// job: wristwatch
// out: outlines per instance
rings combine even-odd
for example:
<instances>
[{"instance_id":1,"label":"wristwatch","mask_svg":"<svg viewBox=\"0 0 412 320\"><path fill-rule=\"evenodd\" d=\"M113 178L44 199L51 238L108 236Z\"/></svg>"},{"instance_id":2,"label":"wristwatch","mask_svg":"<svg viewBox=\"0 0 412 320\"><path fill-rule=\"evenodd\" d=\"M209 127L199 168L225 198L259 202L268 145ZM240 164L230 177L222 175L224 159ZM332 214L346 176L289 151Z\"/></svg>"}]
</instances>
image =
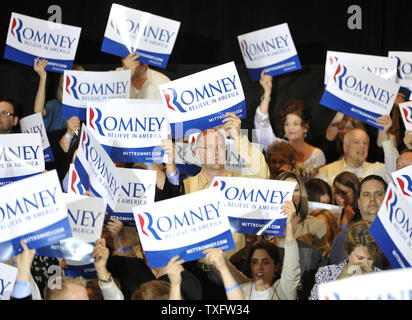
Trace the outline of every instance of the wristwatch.
<instances>
[{"instance_id":1,"label":"wristwatch","mask_svg":"<svg viewBox=\"0 0 412 320\"><path fill-rule=\"evenodd\" d=\"M105 280L99 278L99 282L106 284L112 281L112 277L111 273L109 273L108 278Z\"/></svg>"}]
</instances>

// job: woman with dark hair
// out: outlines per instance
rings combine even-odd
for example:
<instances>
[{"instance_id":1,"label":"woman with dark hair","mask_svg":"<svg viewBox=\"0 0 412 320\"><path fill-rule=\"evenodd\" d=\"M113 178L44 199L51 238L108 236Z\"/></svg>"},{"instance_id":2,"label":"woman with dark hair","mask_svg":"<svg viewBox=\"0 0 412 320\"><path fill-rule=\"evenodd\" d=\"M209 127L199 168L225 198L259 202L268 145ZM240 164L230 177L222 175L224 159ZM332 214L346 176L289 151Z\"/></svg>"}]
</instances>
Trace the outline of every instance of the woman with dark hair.
<instances>
[{"instance_id":1,"label":"woman with dark hair","mask_svg":"<svg viewBox=\"0 0 412 320\"><path fill-rule=\"evenodd\" d=\"M323 221L312 216L308 215L308 195L306 187L304 182L302 178L298 174L291 172L285 171L280 174L277 178L277 180L296 182L296 184L292 200L295 206L298 217L298 222L296 231L295 236L305 242L312 244L314 242L320 245L326 242L326 226Z\"/></svg>"},{"instance_id":2,"label":"woman with dark hair","mask_svg":"<svg viewBox=\"0 0 412 320\"><path fill-rule=\"evenodd\" d=\"M299 251L295 235L296 225L298 216L294 205L292 201L286 201L282 206L282 211L287 217L284 240L285 253L282 268L279 252L274 243L267 241L261 240L253 244L248 252L246 263L245 274L242 273L228 261L226 262L240 285L246 300L296 300L297 296L297 287L300 281L300 268ZM281 268L280 278L276 276Z\"/></svg>"},{"instance_id":3,"label":"woman with dark hair","mask_svg":"<svg viewBox=\"0 0 412 320\"><path fill-rule=\"evenodd\" d=\"M284 136L287 140L294 148L296 152L297 166L301 174L306 180L315 175L319 167L323 166L326 162L325 156L322 150L306 142L307 135L309 131L311 120L310 108L307 107L302 100L293 98L288 100L285 104L285 108L281 112L281 126L283 130ZM262 96L261 103L256 111L255 118L255 128L259 129L256 136L259 143L263 145L265 151L271 143L283 140L276 137L271 126L268 114L270 99L272 88L272 76L266 75L262 70L260 82L264 90L264 95Z\"/></svg>"},{"instance_id":4,"label":"woman with dark hair","mask_svg":"<svg viewBox=\"0 0 412 320\"><path fill-rule=\"evenodd\" d=\"M356 221L361 219L361 215L358 209L358 204L357 200L359 196L360 188L360 181L356 175L348 171L344 171L335 177L333 184L334 205L335 204L342 208L342 211L340 223L341 228L344 229L352 220Z\"/></svg>"},{"instance_id":5,"label":"woman with dark hair","mask_svg":"<svg viewBox=\"0 0 412 320\"><path fill-rule=\"evenodd\" d=\"M312 178L306 182L306 186L308 195L308 200L312 202L316 202L328 204L332 204L332 191L328 183L321 179L317 178Z\"/></svg>"}]
</instances>

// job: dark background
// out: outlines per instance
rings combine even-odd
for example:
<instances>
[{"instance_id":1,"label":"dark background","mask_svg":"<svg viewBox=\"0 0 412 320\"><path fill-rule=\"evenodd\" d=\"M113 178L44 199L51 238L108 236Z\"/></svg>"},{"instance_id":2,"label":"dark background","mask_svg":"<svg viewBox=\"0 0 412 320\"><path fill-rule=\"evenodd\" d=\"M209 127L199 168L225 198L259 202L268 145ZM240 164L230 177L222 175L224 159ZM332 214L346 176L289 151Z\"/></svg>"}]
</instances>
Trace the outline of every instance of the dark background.
<instances>
[{"instance_id":1,"label":"dark background","mask_svg":"<svg viewBox=\"0 0 412 320\"><path fill-rule=\"evenodd\" d=\"M366 0L361 1L291 0L282 1L272 0L239 1L225 0L167 0L125 1L117 0L115 3L180 21L181 26L167 69L158 69L173 80L218 65L232 61L236 63L245 93L248 115L241 127L252 129L254 113L263 92L258 82L252 82L245 68L237 40L238 35L286 22L289 26L303 69L275 78L270 110L272 123L278 133L278 113L286 99L296 97L304 99L311 108L313 121L309 142L317 146L321 145L326 127L334 115L334 111L318 104L323 92L324 64L327 50L341 51L386 56L389 50L398 51L412 51L412 25L410 19L412 1ZM41 0L30 3L17 1L0 1L0 52L4 52L11 11L46 20L52 15L47 12L50 5L59 5L62 10L62 23L82 28L80 41L76 56L75 63L85 66L87 70L109 70L121 65L120 58L100 51L108 17L113 1L73 1ZM38 78L32 68L2 58L0 64L0 95L7 95L18 99L24 106L24 115L31 114L37 88ZM360 5L362 12L362 30L350 30L347 24L351 14L347 13L349 5ZM55 97L59 74L50 73L48 77L47 100Z\"/></svg>"}]
</instances>

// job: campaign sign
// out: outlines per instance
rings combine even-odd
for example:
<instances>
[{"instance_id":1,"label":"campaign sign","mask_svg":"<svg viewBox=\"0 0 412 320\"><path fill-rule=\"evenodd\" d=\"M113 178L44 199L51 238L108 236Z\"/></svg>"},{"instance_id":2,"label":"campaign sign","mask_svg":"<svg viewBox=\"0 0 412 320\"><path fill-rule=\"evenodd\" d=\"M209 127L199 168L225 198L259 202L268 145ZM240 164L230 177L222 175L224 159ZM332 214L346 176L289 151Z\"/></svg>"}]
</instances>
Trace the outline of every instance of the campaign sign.
<instances>
[{"instance_id":1,"label":"campaign sign","mask_svg":"<svg viewBox=\"0 0 412 320\"><path fill-rule=\"evenodd\" d=\"M339 111L351 117L382 130L376 123L377 118L390 113L400 87L399 85L392 81L384 79L370 72L351 65L337 64L333 76L328 83L321 99L320 104L336 111Z\"/></svg>"},{"instance_id":2,"label":"campaign sign","mask_svg":"<svg viewBox=\"0 0 412 320\"><path fill-rule=\"evenodd\" d=\"M112 160L87 127L83 123L81 133L79 146L76 158L74 164L77 173L81 183L86 191L89 190L96 196L104 198L107 202L110 211L112 211L116 206L122 183L121 177Z\"/></svg>"},{"instance_id":3,"label":"campaign sign","mask_svg":"<svg viewBox=\"0 0 412 320\"><path fill-rule=\"evenodd\" d=\"M70 164L69 169L68 184L68 188L67 193L70 193L80 195L85 195L85 194L87 190L82 183L80 179L80 177L75 168L74 164Z\"/></svg>"},{"instance_id":4,"label":"campaign sign","mask_svg":"<svg viewBox=\"0 0 412 320\"><path fill-rule=\"evenodd\" d=\"M412 52L402 51L389 51L388 56L396 59L398 63L397 66L397 80L401 87L405 87L412 90ZM410 97L406 97L406 100L410 100Z\"/></svg>"},{"instance_id":5,"label":"campaign sign","mask_svg":"<svg viewBox=\"0 0 412 320\"><path fill-rule=\"evenodd\" d=\"M60 183L55 169L5 186L1 189L0 198L0 261L4 261L22 252L22 248L20 244L20 240L24 240L30 249L36 249L53 244L61 240L72 236L70 225L68 218L67 209L63 198Z\"/></svg>"},{"instance_id":6,"label":"campaign sign","mask_svg":"<svg viewBox=\"0 0 412 320\"><path fill-rule=\"evenodd\" d=\"M412 300L412 282L407 280L412 278L412 268L399 269L393 270L386 270L379 272L373 272L359 275L355 264L353 267L354 275L343 279L322 283L319 286L319 299L322 300Z\"/></svg>"},{"instance_id":7,"label":"campaign sign","mask_svg":"<svg viewBox=\"0 0 412 320\"><path fill-rule=\"evenodd\" d=\"M394 268L401 268L410 267L412 263L412 213L410 204L395 186L390 182L383 202L374 221L369 229L370 234L372 235Z\"/></svg>"},{"instance_id":8,"label":"campaign sign","mask_svg":"<svg viewBox=\"0 0 412 320\"><path fill-rule=\"evenodd\" d=\"M162 139L167 139L170 134L170 127L160 100L128 99L120 100L111 100L105 103L92 103L88 104L87 113L87 127L109 155L113 161L126 162L164 162L165 154L161 146Z\"/></svg>"},{"instance_id":9,"label":"campaign sign","mask_svg":"<svg viewBox=\"0 0 412 320\"><path fill-rule=\"evenodd\" d=\"M156 187L156 176L157 172L153 170L138 169L118 168L120 174L122 179L122 184L117 204L116 205L114 211L111 216L121 221L125 226L136 226L133 213L133 207L152 204L154 203Z\"/></svg>"},{"instance_id":10,"label":"campaign sign","mask_svg":"<svg viewBox=\"0 0 412 320\"><path fill-rule=\"evenodd\" d=\"M401 192L404 197L404 199L408 201L410 205L410 208L412 208L412 165L403 168L392 173L391 174L396 186L400 192Z\"/></svg>"},{"instance_id":11,"label":"campaign sign","mask_svg":"<svg viewBox=\"0 0 412 320\"><path fill-rule=\"evenodd\" d=\"M275 76L301 69L302 67L287 23L282 24L266 28L238 36L239 45L247 68L253 81L259 81L262 70L265 69L265 74Z\"/></svg>"},{"instance_id":12,"label":"campaign sign","mask_svg":"<svg viewBox=\"0 0 412 320\"><path fill-rule=\"evenodd\" d=\"M400 103L399 106L400 112L402 116L403 122L405 126L406 130L412 130L412 102L408 101L409 102Z\"/></svg>"},{"instance_id":13,"label":"campaign sign","mask_svg":"<svg viewBox=\"0 0 412 320\"><path fill-rule=\"evenodd\" d=\"M65 70L70 70L74 61L80 36L81 28L39 19L12 12L6 42L4 58L30 66L34 66L34 60L38 57L41 59L45 59L49 62L44 70L61 73Z\"/></svg>"},{"instance_id":14,"label":"campaign sign","mask_svg":"<svg viewBox=\"0 0 412 320\"><path fill-rule=\"evenodd\" d=\"M180 22L138 10L115 4L112 5L103 40L101 51L122 57L126 57L131 52L136 51L140 56L137 60L157 67L166 68L169 58L175 43L180 26Z\"/></svg>"},{"instance_id":15,"label":"campaign sign","mask_svg":"<svg viewBox=\"0 0 412 320\"><path fill-rule=\"evenodd\" d=\"M381 78L395 82L396 78L397 68L397 63L396 58L362 54L332 51L327 51L326 61L325 66L325 71L324 84L327 85L330 80L334 75L334 71L335 71L338 64L348 65L357 67L381 77Z\"/></svg>"},{"instance_id":16,"label":"campaign sign","mask_svg":"<svg viewBox=\"0 0 412 320\"><path fill-rule=\"evenodd\" d=\"M9 300L14 287L15 282L17 275L17 268L9 265L8 264L0 263L0 300Z\"/></svg>"},{"instance_id":17,"label":"campaign sign","mask_svg":"<svg viewBox=\"0 0 412 320\"><path fill-rule=\"evenodd\" d=\"M96 103L100 103L112 99L128 99L130 96L130 82L131 70L107 71L70 71L64 71L62 106L62 118L68 119L75 115L82 120L86 120L87 104L91 102Z\"/></svg>"},{"instance_id":18,"label":"campaign sign","mask_svg":"<svg viewBox=\"0 0 412 320\"><path fill-rule=\"evenodd\" d=\"M292 200L293 195L296 182L236 177L215 177L211 184L211 188L220 190L222 200L221 207L221 211L228 216L230 223L232 232L239 233L262 235L280 236L284 235L286 224L287 216L281 213L281 207L286 200Z\"/></svg>"},{"instance_id":19,"label":"campaign sign","mask_svg":"<svg viewBox=\"0 0 412 320\"><path fill-rule=\"evenodd\" d=\"M37 250L36 254L43 256L54 257L86 262L93 262L92 254L94 247L94 242L101 237L103 222L105 217L106 203L104 199L96 197L82 196L71 194L63 193L63 197L66 203L69 220L72 232L72 238L62 240L50 246L44 247Z\"/></svg>"},{"instance_id":20,"label":"campaign sign","mask_svg":"<svg viewBox=\"0 0 412 320\"><path fill-rule=\"evenodd\" d=\"M178 255L187 262L199 259L206 256L201 252L209 248L221 248L224 252L235 248L232 234L227 216L221 213L221 202L219 191L213 187L204 190L169 199L156 202L151 205L139 206L133 208L134 217L140 240L147 259L151 268L165 267L171 258Z\"/></svg>"},{"instance_id":21,"label":"campaign sign","mask_svg":"<svg viewBox=\"0 0 412 320\"><path fill-rule=\"evenodd\" d=\"M17 134L4 134L0 135L0 186L14 182L42 172L45 168L44 155L40 135L33 133L21 133Z\"/></svg>"},{"instance_id":22,"label":"campaign sign","mask_svg":"<svg viewBox=\"0 0 412 320\"><path fill-rule=\"evenodd\" d=\"M45 128L43 118L40 112L25 117L19 120L21 131L24 133L39 133L41 137L41 141L43 149L44 157L44 162L54 162L54 159L50 145Z\"/></svg>"},{"instance_id":23,"label":"campaign sign","mask_svg":"<svg viewBox=\"0 0 412 320\"><path fill-rule=\"evenodd\" d=\"M163 100L163 105L175 138L180 138L191 134L190 129L200 131L217 126L222 124L222 120L226 117L225 113L230 112L234 113L241 119L246 118L246 106L244 92L234 62L230 62L225 64L202 71L158 86Z\"/></svg>"}]
</instances>

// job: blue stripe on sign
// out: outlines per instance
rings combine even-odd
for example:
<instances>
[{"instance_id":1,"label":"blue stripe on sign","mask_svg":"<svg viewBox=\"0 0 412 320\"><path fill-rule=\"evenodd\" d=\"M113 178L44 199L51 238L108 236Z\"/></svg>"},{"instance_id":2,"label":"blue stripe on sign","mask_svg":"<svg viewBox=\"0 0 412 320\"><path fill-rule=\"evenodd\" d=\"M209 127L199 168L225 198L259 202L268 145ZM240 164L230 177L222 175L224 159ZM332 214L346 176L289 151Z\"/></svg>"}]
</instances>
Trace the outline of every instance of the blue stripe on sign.
<instances>
[{"instance_id":1,"label":"blue stripe on sign","mask_svg":"<svg viewBox=\"0 0 412 320\"><path fill-rule=\"evenodd\" d=\"M249 73L253 81L259 81L261 72L265 69L268 70L264 73L267 75L275 76L302 69L302 67L297 54L285 60L278 62L274 64L258 68L248 68Z\"/></svg>"},{"instance_id":2,"label":"blue stripe on sign","mask_svg":"<svg viewBox=\"0 0 412 320\"><path fill-rule=\"evenodd\" d=\"M137 49L135 51L141 56L137 60L150 65L162 68L166 68L170 55L171 54L164 54ZM101 51L118 56L122 57L126 57L130 52L129 48L128 48L122 43L117 42L105 37L102 44Z\"/></svg>"},{"instance_id":3,"label":"blue stripe on sign","mask_svg":"<svg viewBox=\"0 0 412 320\"><path fill-rule=\"evenodd\" d=\"M228 112L235 113L240 119L244 119L246 116L246 104L244 99L243 101L229 108L210 115L204 117L183 122L175 123L170 123L171 129L175 138L181 138L189 134L187 133L194 133L190 130L196 129L201 131L218 126L222 124L222 120L226 117L225 113Z\"/></svg>"},{"instance_id":4,"label":"blue stripe on sign","mask_svg":"<svg viewBox=\"0 0 412 320\"><path fill-rule=\"evenodd\" d=\"M285 230L286 222L286 218L282 219L273 220L269 219L258 219L242 218L228 217L231 227L232 232L250 234L266 235L279 236L283 236Z\"/></svg>"},{"instance_id":5,"label":"blue stripe on sign","mask_svg":"<svg viewBox=\"0 0 412 320\"><path fill-rule=\"evenodd\" d=\"M337 97L328 91L325 90L320 102L323 105L327 107L336 111L339 111L351 117L359 120L365 123L373 126L379 129L384 129L376 124L376 119L382 115L380 114L372 112L351 104Z\"/></svg>"},{"instance_id":6,"label":"blue stripe on sign","mask_svg":"<svg viewBox=\"0 0 412 320\"><path fill-rule=\"evenodd\" d=\"M54 162L55 160L52 152L51 147L49 147L43 150L44 156L45 163L46 162Z\"/></svg>"},{"instance_id":7,"label":"blue stripe on sign","mask_svg":"<svg viewBox=\"0 0 412 320\"><path fill-rule=\"evenodd\" d=\"M128 213L122 212L113 212L110 216L121 221L125 226L129 226L136 227L136 221L135 223L133 212Z\"/></svg>"},{"instance_id":8,"label":"blue stripe on sign","mask_svg":"<svg viewBox=\"0 0 412 320\"><path fill-rule=\"evenodd\" d=\"M79 107L62 104L62 118L65 119L69 119L74 116L76 116L81 120L86 121L87 114L86 113L86 107Z\"/></svg>"},{"instance_id":9,"label":"blue stripe on sign","mask_svg":"<svg viewBox=\"0 0 412 320\"><path fill-rule=\"evenodd\" d=\"M73 238L69 238L58 242L54 244L40 248L36 250L36 254L40 256L45 256L49 257L62 258L75 261L80 261L89 263L95 261L92 257L92 253L94 248L94 243L85 241L80 239Z\"/></svg>"},{"instance_id":10,"label":"blue stripe on sign","mask_svg":"<svg viewBox=\"0 0 412 320\"><path fill-rule=\"evenodd\" d=\"M14 182L17 181L22 180L29 177L34 176L38 174L40 174L43 172L36 172L38 173L28 174L30 175L17 176L4 178L0 178L0 187Z\"/></svg>"},{"instance_id":11,"label":"blue stripe on sign","mask_svg":"<svg viewBox=\"0 0 412 320\"><path fill-rule=\"evenodd\" d=\"M230 230L207 240L183 247L167 250L151 251L145 250L145 255L148 261L151 268L156 268L166 266L170 259L179 254L179 259L184 259L186 262L196 260L206 256L202 252L208 248L222 248L223 251L227 251L231 250L235 248L233 237Z\"/></svg>"},{"instance_id":12,"label":"blue stripe on sign","mask_svg":"<svg viewBox=\"0 0 412 320\"><path fill-rule=\"evenodd\" d=\"M101 144L102 146L108 154L113 161L126 162L152 162L161 163L163 160L164 152L162 148L158 146L151 147L135 148L129 148L115 147Z\"/></svg>"},{"instance_id":13,"label":"blue stripe on sign","mask_svg":"<svg viewBox=\"0 0 412 320\"><path fill-rule=\"evenodd\" d=\"M78 266L68 265L66 269L64 269L64 275L67 277L82 277L86 279L95 279L98 277L97 274L94 264L86 264L88 265L84 265Z\"/></svg>"},{"instance_id":14,"label":"blue stripe on sign","mask_svg":"<svg viewBox=\"0 0 412 320\"><path fill-rule=\"evenodd\" d=\"M8 45L6 45L4 56L4 58L20 63L33 67L34 65L34 61L38 56L33 55L17 49ZM52 59L48 57L38 57L41 59L45 59L48 61L48 65L46 66L45 70L59 73L63 73L65 69L66 70L71 70L72 68L73 60L66 60Z\"/></svg>"},{"instance_id":15,"label":"blue stripe on sign","mask_svg":"<svg viewBox=\"0 0 412 320\"><path fill-rule=\"evenodd\" d=\"M67 216L65 218L53 224L36 231L23 235L17 237L4 242L0 243L0 261L4 261L22 252L22 248L20 244L20 240L24 240L30 249L36 249L53 244L63 239L72 237L71 229Z\"/></svg>"},{"instance_id":16,"label":"blue stripe on sign","mask_svg":"<svg viewBox=\"0 0 412 320\"><path fill-rule=\"evenodd\" d=\"M369 232L373 237L378 244L389 261L394 268L400 268L411 267L411 265L405 258L391 238L381 221L377 216L369 229Z\"/></svg>"}]
</instances>

